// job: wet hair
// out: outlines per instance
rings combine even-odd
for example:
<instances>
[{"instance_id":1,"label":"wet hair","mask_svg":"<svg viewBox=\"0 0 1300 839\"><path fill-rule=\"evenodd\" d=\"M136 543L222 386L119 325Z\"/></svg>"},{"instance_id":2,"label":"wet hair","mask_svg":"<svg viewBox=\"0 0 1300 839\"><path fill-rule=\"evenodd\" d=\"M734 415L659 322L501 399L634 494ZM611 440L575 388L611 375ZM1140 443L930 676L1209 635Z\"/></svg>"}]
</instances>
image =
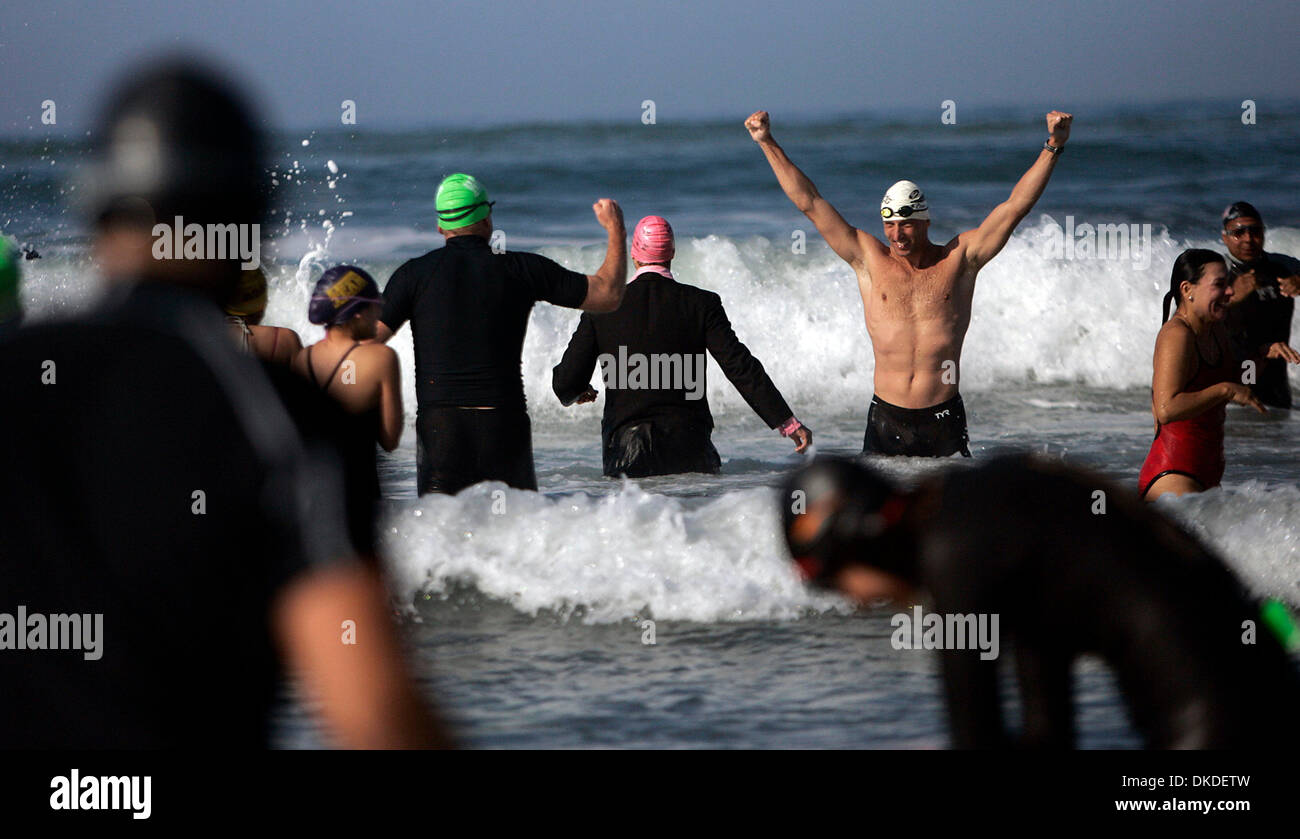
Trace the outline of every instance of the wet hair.
<instances>
[{"instance_id":1,"label":"wet hair","mask_svg":"<svg viewBox=\"0 0 1300 839\"><path fill-rule=\"evenodd\" d=\"M1197 284L1203 275L1206 266L1215 263L1226 265L1224 258L1219 253L1206 249L1195 248L1186 250L1179 255L1174 263L1171 275L1170 287L1163 300L1163 314L1162 323L1169 320L1173 309L1182 304L1181 284L1185 281L1193 285Z\"/></svg>"}]
</instances>

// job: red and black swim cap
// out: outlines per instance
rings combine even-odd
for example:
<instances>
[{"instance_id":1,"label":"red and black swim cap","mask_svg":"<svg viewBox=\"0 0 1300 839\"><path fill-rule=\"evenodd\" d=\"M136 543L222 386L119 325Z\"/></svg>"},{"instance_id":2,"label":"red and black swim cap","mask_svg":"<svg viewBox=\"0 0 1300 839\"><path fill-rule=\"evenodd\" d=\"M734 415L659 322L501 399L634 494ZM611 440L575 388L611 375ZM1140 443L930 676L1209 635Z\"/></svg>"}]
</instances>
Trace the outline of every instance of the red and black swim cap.
<instances>
[{"instance_id":1,"label":"red and black swim cap","mask_svg":"<svg viewBox=\"0 0 1300 839\"><path fill-rule=\"evenodd\" d=\"M900 519L907 505L904 497L892 482L853 458L819 457L788 476L781 493L783 534L792 557L806 580L818 585L827 585L845 564L857 563L879 567L892 573L899 573L898 569L885 566L885 557L875 550L876 541Z\"/></svg>"}]
</instances>

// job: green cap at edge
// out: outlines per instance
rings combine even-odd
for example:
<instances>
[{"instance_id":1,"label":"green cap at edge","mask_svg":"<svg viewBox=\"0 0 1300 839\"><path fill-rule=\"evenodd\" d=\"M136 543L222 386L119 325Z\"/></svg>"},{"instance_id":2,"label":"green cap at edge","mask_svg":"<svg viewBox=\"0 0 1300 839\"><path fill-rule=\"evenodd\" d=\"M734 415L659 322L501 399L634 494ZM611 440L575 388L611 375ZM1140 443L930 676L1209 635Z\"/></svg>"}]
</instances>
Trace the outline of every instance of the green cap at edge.
<instances>
[{"instance_id":1,"label":"green cap at edge","mask_svg":"<svg viewBox=\"0 0 1300 839\"><path fill-rule=\"evenodd\" d=\"M491 213L491 206L485 189L473 176L457 172L444 178L437 191L435 204L440 228L451 230L466 227L484 219Z\"/></svg>"},{"instance_id":2,"label":"green cap at edge","mask_svg":"<svg viewBox=\"0 0 1300 839\"><path fill-rule=\"evenodd\" d=\"M6 320L19 309L20 261L21 253L11 240L0 234L0 320Z\"/></svg>"},{"instance_id":3,"label":"green cap at edge","mask_svg":"<svg viewBox=\"0 0 1300 839\"><path fill-rule=\"evenodd\" d=\"M1274 633L1285 649L1292 650L1300 648L1300 630L1286 605L1277 599L1270 598L1262 602L1260 610L1261 617L1266 626Z\"/></svg>"}]
</instances>

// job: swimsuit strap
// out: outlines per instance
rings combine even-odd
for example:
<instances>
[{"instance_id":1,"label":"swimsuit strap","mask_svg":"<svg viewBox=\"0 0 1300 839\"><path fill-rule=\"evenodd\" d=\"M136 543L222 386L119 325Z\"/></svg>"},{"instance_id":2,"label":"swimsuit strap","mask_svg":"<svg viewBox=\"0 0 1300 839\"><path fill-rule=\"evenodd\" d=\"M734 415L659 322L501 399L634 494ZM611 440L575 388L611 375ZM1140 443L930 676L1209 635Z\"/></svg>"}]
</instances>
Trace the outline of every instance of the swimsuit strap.
<instances>
[{"instance_id":1,"label":"swimsuit strap","mask_svg":"<svg viewBox=\"0 0 1300 839\"><path fill-rule=\"evenodd\" d=\"M1224 364L1225 360L1231 362L1233 361L1230 346L1223 343L1216 338L1215 342L1219 349L1220 353L1220 365Z\"/></svg>"},{"instance_id":2,"label":"swimsuit strap","mask_svg":"<svg viewBox=\"0 0 1300 839\"><path fill-rule=\"evenodd\" d=\"M325 380L323 384L318 383L311 364L310 352L311 348L308 348L307 362L308 370L311 375L312 383L318 387L321 391L326 391L335 374L337 373L352 351L359 347L361 342L358 341L353 343L343 355Z\"/></svg>"},{"instance_id":3,"label":"swimsuit strap","mask_svg":"<svg viewBox=\"0 0 1300 839\"><path fill-rule=\"evenodd\" d=\"M273 339L270 356L273 360L275 356L275 350L278 343L278 337L280 330L278 327L273 327Z\"/></svg>"},{"instance_id":4,"label":"swimsuit strap","mask_svg":"<svg viewBox=\"0 0 1300 839\"><path fill-rule=\"evenodd\" d=\"M320 386L315 375L311 359L311 352L314 345L306 347L306 366L309 377L313 385L319 389Z\"/></svg>"},{"instance_id":5,"label":"swimsuit strap","mask_svg":"<svg viewBox=\"0 0 1300 839\"><path fill-rule=\"evenodd\" d=\"M1217 336L1213 334L1211 336L1213 342L1220 351L1220 355L1218 363L1212 364L1204 356L1201 351L1198 338L1195 331L1187 321L1178 315L1179 322L1192 333L1194 345L1196 352L1197 367L1188 381L1192 381L1199 374L1201 365L1211 370L1223 363L1225 357L1224 348L1219 342Z\"/></svg>"},{"instance_id":6,"label":"swimsuit strap","mask_svg":"<svg viewBox=\"0 0 1300 839\"><path fill-rule=\"evenodd\" d=\"M1212 363L1201 354L1199 344L1197 346L1197 351L1198 355L1208 368L1212 370L1218 367L1224 363L1225 355L1225 349L1220 343L1216 334L1211 334L1212 342L1219 351L1219 358L1216 363Z\"/></svg>"},{"instance_id":7,"label":"swimsuit strap","mask_svg":"<svg viewBox=\"0 0 1300 839\"><path fill-rule=\"evenodd\" d=\"M226 316L227 323L239 326L241 329L241 347L244 352L252 352L251 340L252 342L252 333L250 328L242 316Z\"/></svg>"}]
</instances>

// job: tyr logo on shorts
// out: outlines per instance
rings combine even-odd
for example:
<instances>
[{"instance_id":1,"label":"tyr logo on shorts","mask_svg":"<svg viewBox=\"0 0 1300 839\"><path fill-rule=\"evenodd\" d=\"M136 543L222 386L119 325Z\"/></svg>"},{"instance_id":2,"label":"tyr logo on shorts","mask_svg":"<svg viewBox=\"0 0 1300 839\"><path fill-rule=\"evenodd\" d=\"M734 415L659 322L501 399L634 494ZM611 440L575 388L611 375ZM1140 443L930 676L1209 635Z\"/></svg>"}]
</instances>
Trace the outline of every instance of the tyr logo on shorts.
<instances>
[{"instance_id":1,"label":"tyr logo on shorts","mask_svg":"<svg viewBox=\"0 0 1300 839\"><path fill-rule=\"evenodd\" d=\"M947 416L950 416L950 409L946 409L941 412L936 412L935 415L936 419L941 419Z\"/></svg>"}]
</instances>

